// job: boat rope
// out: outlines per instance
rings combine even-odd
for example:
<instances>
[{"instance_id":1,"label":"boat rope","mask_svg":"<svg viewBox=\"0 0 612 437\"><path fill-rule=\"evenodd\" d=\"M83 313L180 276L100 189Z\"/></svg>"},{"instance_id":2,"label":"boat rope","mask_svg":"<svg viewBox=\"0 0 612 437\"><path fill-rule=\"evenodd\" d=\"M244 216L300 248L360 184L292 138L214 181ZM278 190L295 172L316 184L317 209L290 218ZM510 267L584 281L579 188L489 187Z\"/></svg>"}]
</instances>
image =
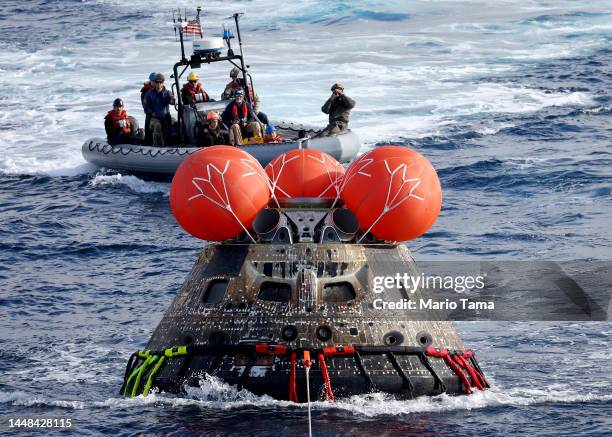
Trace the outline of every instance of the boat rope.
<instances>
[{"instance_id":1,"label":"boat rope","mask_svg":"<svg viewBox=\"0 0 612 437\"><path fill-rule=\"evenodd\" d=\"M412 346L345 346L325 347L317 349L293 348L282 345L262 343L241 343L239 344L205 345L191 345L175 347L157 351L148 350L138 351L129 357L120 393L126 396L148 395L154 385L157 376L171 359L181 359L177 366L179 378L184 378L188 365L195 356L211 355L206 373L213 375L228 356L245 355L248 359L239 378L238 389L244 388L248 381L252 367L256 365L258 357L267 356L289 359L288 399L293 402L299 402L297 391L297 377L298 353L304 356L303 366L308 370L307 383L310 384L309 377L312 366L311 354L316 355L322 381L322 399L331 401L335 400L326 358L336 359L341 358L352 359L356 368L363 377L369 391L377 391L363 360L362 356L376 356L385 357L402 380L404 388L412 394L414 387L409 377L402 368L397 357L402 356L416 356L434 380L434 388L441 393L448 391L445 384L432 364L431 358L440 358L458 378L465 393L471 394L473 389L482 390L490 388L472 350L466 349L460 351L443 348ZM311 392L307 388L308 400Z\"/></svg>"},{"instance_id":2,"label":"boat rope","mask_svg":"<svg viewBox=\"0 0 612 437\"><path fill-rule=\"evenodd\" d=\"M115 155L120 154L124 156L131 154L140 154L144 156L149 156L153 158L166 155L176 155L180 156L193 154L201 148L193 145L185 146L163 147L147 145L133 145L129 144L115 145L111 145L106 141L90 140L87 147L90 152L96 151L105 155ZM321 130L290 124L289 125L281 124L277 124L278 129L289 131L296 134L303 131L310 137L319 134ZM270 143L265 144L251 144L251 146L261 146L268 147ZM299 141L299 138L294 141Z\"/></svg>"}]
</instances>

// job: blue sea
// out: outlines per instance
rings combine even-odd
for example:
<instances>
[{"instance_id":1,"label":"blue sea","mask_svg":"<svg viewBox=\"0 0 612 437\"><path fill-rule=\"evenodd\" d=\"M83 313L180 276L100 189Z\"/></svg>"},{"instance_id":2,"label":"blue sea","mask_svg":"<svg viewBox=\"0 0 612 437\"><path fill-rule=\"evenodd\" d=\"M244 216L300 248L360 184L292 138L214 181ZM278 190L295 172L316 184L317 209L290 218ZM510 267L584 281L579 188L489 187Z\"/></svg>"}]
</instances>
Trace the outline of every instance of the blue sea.
<instances>
[{"instance_id":1,"label":"blue sea","mask_svg":"<svg viewBox=\"0 0 612 437\"><path fill-rule=\"evenodd\" d=\"M169 208L169 184L93 167L84 161L79 150L87 138L104 135L103 118L116 96L124 98L128 112L143 121L138 91L151 70L169 75L180 54L172 26L171 7L195 9L197 2L93 0L0 1L0 353L0 433L31 435L36 431L8 428L8 419L46 417L72 420L73 427L62 435L306 435L306 407L244 393L213 379L182 397L160 394L124 400L118 393L128 355L143 347L184 280L204 243L187 235L176 223ZM203 2L205 33L216 34L232 12L246 12L241 20L245 52L264 111L272 117L324 126L326 120L320 109L332 83L340 80L357 103L350 124L364 142L363 152L382 143L414 147L430 159L440 174L444 196L442 214L428 234L407 244L418 260L611 260L612 245L612 3L600 0L442 1L341 1L305 0L299 3L262 0L237 2L210 0ZM379 394L313 404L314 435L612 435L612 328L608 322L463 322L456 325L467 345L474 350L493 388L467 397L440 396L400 402ZM210 95L220 94L228 78L227 66L201 70L202 83ZM45 429L37 432L45 436L61 431Z\"/></svg>"}]
</instances>

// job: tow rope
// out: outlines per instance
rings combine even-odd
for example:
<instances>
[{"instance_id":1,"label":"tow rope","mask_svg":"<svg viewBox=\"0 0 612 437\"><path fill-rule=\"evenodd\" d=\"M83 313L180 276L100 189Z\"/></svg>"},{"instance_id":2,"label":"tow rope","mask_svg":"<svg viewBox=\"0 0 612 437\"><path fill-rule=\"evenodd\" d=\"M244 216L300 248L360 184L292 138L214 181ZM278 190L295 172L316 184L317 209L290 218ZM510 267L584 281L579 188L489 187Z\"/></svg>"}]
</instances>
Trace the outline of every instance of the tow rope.
<instances>
[{"instance_id":1,"label":"tow rope","mask_svg":"<svg viewBox=\"0 0 612 437\"><path fill-rule=\"evenodd\" d=\"M213 355L206 373L213 374L222 363L226 356L244 355L249 358L240 377L238 388L242 389L245 385L258 356L287 357L290 361L290 367L288 385L288 399L293 402L299 402L297 391L297 358L299 352L303 357L303 365L306 371L307 401L310 402L309 378L312 366L311 355L316 356L323 383L322 388L322 400L335 401L326 358L338 358L353 359L357 368L369 390L376 392L376 388L362 360L362 356L385 356L403 381L405 389L412 393L414 388L409 378L399 364L396 356L417 356L434 381L434 388L441 393L446 392L446 386L434 368L429 358L441 358L459 379L464 392L468 394L473 393L473 389L482 390L490 387L472 351L468 349L455 351L444 348L407 346L345 346L325 347L318 349L291 348L283 345L242 343L233 345L192 345L169 348L161 351L144 350L133 353L127 364L123 382L120 392L125 396L133 397L140 394L147 396L153 386L156 377L165 364L171 359L183 359L178 375L184 375L192 358L199 355Z\"/></svg>"}]
</instances>

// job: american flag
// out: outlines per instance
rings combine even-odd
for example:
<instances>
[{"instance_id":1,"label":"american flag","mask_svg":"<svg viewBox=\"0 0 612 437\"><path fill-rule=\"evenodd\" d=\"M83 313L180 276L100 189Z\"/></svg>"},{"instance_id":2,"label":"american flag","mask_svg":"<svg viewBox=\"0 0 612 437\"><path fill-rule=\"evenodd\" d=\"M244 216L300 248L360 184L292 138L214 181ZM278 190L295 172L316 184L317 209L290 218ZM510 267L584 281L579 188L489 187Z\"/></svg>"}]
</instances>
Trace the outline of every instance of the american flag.
<instances>
[{"instance_id":1,"label":"american flag","mask_svg":"<svg viewBox=\"0 0 612 437\"><path fill-rule=\"evenodd\" d=\"M203 36L201 24L200 24L199 20L187 20L186 23L183 28L183 34L186 35L198 35Z\"/></svg>"}]
</instances>

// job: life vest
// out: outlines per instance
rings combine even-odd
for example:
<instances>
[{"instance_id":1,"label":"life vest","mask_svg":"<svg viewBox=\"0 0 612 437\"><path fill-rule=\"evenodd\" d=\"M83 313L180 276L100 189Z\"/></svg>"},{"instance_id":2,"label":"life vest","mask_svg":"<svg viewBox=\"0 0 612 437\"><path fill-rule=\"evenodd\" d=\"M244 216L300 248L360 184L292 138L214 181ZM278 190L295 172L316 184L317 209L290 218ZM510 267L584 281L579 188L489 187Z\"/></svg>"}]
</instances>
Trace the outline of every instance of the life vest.
<instances>
[{"instance_id":1,"label":"life vest","mask_svg":"<svg viewBox=\"0 0 612 437\"><path fill-rule=\"evenodd\" d=\"M192 97L193 101L196 101L196 94L201 94L202 96L202 101L208 101L209 97L202 87L201 83L197 82L195 85L190 82L188 82L183 86L182 91L184 92L188 92Z\"/></svg>"},{"instance_id":2,"label":"life vest","mask_svg":"<svg viewBox=\"0 0 612 437\"><path fill-rule=\"evenodd\" d=\"M238 104L234 101L232 105L232 118L234 119L241 118L239 119L247 118L248 114L247 104L245 103L242 104L242 116L238 118Z\"/></svg>"},{"instance_id":3,"label":"life vest","mask_svg":"<svg viewBox=\"0 0 612 437\"><path fill-rule=\"evenodd\" d=\"M253 137L243 139L242 145L256 144L263 144L265 139L259 136L255 136Z\"/></svg>"},{"instance_id":4,"label":"life vest","mask_svg":"<svg viewBox=\"0 0 612 437\"><path fill-rule=\"evenodd\" d=\"M145 82L143 85L142 89L141 87L141 93L145 93L154 88L154 87L150 82Z\"/></svg>"},{"instance_id":5,"label":"life vest","mask_svg":"<svg viewBox=\"0 0 612 437\"><path fill-rule=\"evenodd\" d=\"M107 116L112 120L113 124L112 126L113 132L116 132L116 134L120 134L131 135L131 122L125 110L118 114L113 110L108 112Z\"/></svg>"},{"instance_id":6,"label":"life vest","mask_svg":"<svg viewBox=\"0 0 612 437\"><path fill-rule=\"evenodd\" d=\"M284 141L284 138L281 136L277 134L276 138L273 138L269 136L264 137L264 143L279 143Z\"/></svg>"}]
</instances>

